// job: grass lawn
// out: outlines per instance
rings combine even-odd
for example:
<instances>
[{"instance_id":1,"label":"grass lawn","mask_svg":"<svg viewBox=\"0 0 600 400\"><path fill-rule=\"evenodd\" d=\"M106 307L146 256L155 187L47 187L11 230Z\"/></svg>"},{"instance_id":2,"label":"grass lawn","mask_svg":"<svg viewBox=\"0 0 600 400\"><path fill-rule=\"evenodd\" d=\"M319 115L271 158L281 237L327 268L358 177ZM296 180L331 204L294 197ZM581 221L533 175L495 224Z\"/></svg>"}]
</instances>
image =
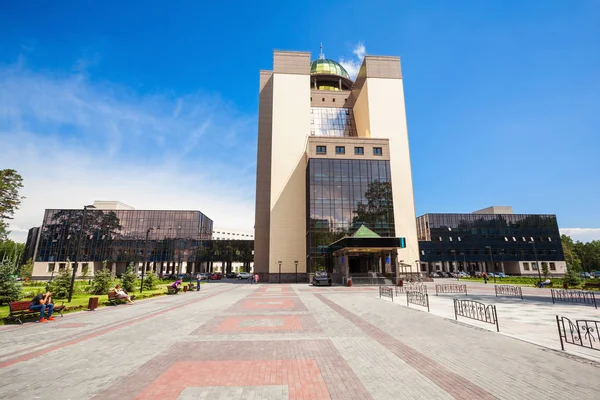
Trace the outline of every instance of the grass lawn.
<instances>
[{"instance_id":1,"label":"grass lawn","mask_svg":"<svg viewBox=\"0 0 600 400\"><path fill-rule=\"evenodd\" d=\"M99 297L98 307L108 306L108 298L107 294L95 295L87 293L83 293L89 286L87 281L77 281L73 296L70 304L64 299L53 299L55 304L60 305L64 300L65 308L64 313L79 311L87 309L88 301L90 297ZM146 298L154 297L167 294L167 290L166 286L173 283L172 279L167 281L158 281L156 289L150 290L145 290L139 294L140 281L137 282L136 289L133 293L135 296L135 301ZM32 282L24 285L22 293L28 295L19 301L31 300L36 294L45 290L45 282ZM6 318L9 314L9 308L7 304L0 306L0 325L7 323L18 323L12 321L8 322ZM31 314L32 315L25 318L35 319L35 314ZM185 281L185 285L189 284ZM206 282L202 282L204 285Z\"/></svg>"},{"instance_id":2,"label":"grass lawn","mask_svg":"<svg viewBox=\"0 0 600 400\"><path fill-rule=\"evenodd\" d=\"M534 287L539 280L537 277L508 277L502 278L496 277L496 284L503 285L518 285L525 286ZM553 288L563 289L563 278L550 278L552 282ZM480 282L483 283L483 278L469 277L461 278L459 279L462 281ZM581 289L585 282L582 278L580 285L576 286L570 286L569 289ZM494 284L494 277L488 277L488 284ZM545 280L543 276L541 280ZM589 281L594 283L594 280ZM595 290L593 289L585 289L588 290Z\"/></svg>"}]
</instances>

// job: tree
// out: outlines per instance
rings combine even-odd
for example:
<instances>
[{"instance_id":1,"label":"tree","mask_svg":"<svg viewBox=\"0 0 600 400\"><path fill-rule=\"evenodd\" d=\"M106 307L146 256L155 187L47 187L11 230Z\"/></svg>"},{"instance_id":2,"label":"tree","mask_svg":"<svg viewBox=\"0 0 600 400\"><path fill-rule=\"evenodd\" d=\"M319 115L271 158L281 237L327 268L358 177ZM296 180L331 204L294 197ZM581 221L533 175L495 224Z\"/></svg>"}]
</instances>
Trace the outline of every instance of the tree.
<instances>
[{"instance_id":1,"label":"tree","mask_svg":"<svg viewBox=\"0 0 600 400\"><path fill-rule=\"evenodd\" d=\"M71 270L70 266L60 270L57 277L53 279L49 286L49 291L53 293L54 297L58 299L64 299L68 297L70 289L71 279Z\"/></svg>"},{"instance_id":2,"label":"tree","mask_svg":"<svg viewBox=\"0 0 600 400\"><path fill-rule=\"evenodd\" d=\"M0 171L0 240L6 239L8 225L5 220L13 218L15 211L19 209L21 203L24 198L25 197L19 196L19 189L23 187L22 182L22 178L14 169L5 169Z\"/></svg>"},{"instance_id":3,"label":"tree","mask_svg":"<svg viewBox=\"0 0 600 400\"><path fill-rule=\"evenodd\" d=\"M96 271L94 275L94 279L92 285L92 293L97 295L109 293L108 292L112 284L111 273L106 267L106 263L104 263L103 268L98 271Z\"/></svg>"},{"instance_id":4,"label":"tree","mask_svg":"<svg viewBox=\"0 0 600 400\"><path fill-rule=\"evenodd\" d=\"M16 276L14 274L14 266L11 262L7 261L5 262L0 262L0 305L11 301L15 301L21 299L22 295L21 291L22 287L20 283L16 280Z\"/></svg>"},{"instance_id":5,"label":"tree","mask_svg":"<svg viewBox=\"0 0 600 400\"><path fill-rule=\"evenodd\" d=\"M126 292L134 292L135 288L135 284L137 277L137 275L133 266L129 266L126 271L122 276L121 279L123 287Z\"/></svg>"},{"instance_id":6,"label":"tree","mask_svg":"<svg viewBox=\"0 0 600 400\"><path fill-rule=\"evenodd\" d=\"M143 284L144 289L149 290L154 290L158 282L158 278L157 277L153 272L149 272L145 277Z\"/></svg>"},{"instance_id":7,"label":"tree","mask_svg":"<svg viewBox=\"0 0 600 400\"><path fill-rule=\"evenodd\" d=\"M81 274L82 279L87 279L89 272L89 263L83 263L82 267Z\"/></svg>"},{"instance_id":8,"label":"tree","mask_svg":"<svg viewBox=\"0 0 600 400\"><path fill-rule=\"evenodd\" d=\"M20 277L24 279L27 278L31 278L32 276L34 264L33 263L33 259L29 258L25 264L20 267Z\"/></svg>"},{"instance_id":9,"label":"tree","mask_svg":"<svg viewBox=\"0 0 600 400\"><path fill-rule=\"evenodd\" d=\"M581 282L577 272L573 269L567 268L567 271L564 277L564 281L569 287L578 286Z\"/></svg>"},{"instance_id":10,"label":"tree","mask_svg":"<svg viewBox=\"0 0 600 400\"><path fill-rule=\"evenodd\" d=\"M547 262L542 262L541 265L541 271L544 277L544 278L548 278L549 272L549 266Z\"/></svg>"},{"instance_id":11,"label":"tree","mask_svg":"<svg viewBox=\"0 0 600 400\"><path fill-rule=\"evenodd\" d=\"M573 241L569 236L562 234L561 237L561 242L566 263L568 268L577 271L581 271L581 262L578 255L575 251L575 245Z\"/></svg>"}]
</instances>

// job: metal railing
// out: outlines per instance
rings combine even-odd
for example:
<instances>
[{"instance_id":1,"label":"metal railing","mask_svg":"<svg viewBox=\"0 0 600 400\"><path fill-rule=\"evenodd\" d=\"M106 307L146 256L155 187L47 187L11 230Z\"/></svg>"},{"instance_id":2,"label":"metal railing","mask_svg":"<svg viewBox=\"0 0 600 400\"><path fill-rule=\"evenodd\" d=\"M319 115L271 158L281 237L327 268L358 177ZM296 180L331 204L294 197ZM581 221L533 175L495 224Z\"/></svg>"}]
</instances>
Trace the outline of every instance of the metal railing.
<instances>
[{"instance_id":1,"label":"metal railing","mask_svg":"<svg viewBox=\"0 0 600 400\"><path fill-rule=\"evenodd\" d=\"M381 298L382 296L391 298L392 302L393 301L394 295L394 291L393 287L381 286L379 286L379 297Z\"/></svg>"},{"instance_id":2,"label":"metal railing","mask_svg":"<svg viewBox=\"0 0 600 400\"><path fill-rule=\"evenodd\" d=\"M457 294L463 294L467 295L467 288L466 284L436 284L435 286L436 292L436 296L441 293L442 294L448 293Z\"/></svg>"},{"instance_id":3,"label":"metal railing","mask_svg":"<svg viewBox=\"0 0 600 400\"><path fill-rule=\"evenodd\" d=\"M399 294L404 294L409 291L415 291L427 294L427 286L423 284L415 283L410 283L406 284L406 283L402 286L396 286L395 288L395 292L396 296L401 295Z\"/></svg>"},{"instance_id":4,"label":"metal railing","mask_svg":"<svg viewBox=\"0 0 600 400\"><path fill-rule=\"evenodd\" d=\"M520 297L522 301L523 300L523 296L521 287L519 286L507 285L495 285L495 294L497 298L499 296L497 295L509 296Z\"/></svg>"},{"instance_id":5,"label":"metal railing","mask_svg":"<svg viewBox=\"0 0 600 400\"><path fill-rule=\"evenodd\" d=\"M597 304L594 292L574 290L562 289L551 289L552 300L554 304L558 301L559 302L567 302L589 304L593 304L597 310Z\"/></svg>"},{"instance_id":6,"label":"metal railing","mask_svg":"<svg viewBox=\"0 0 600 400\"><path fill-rule=\"evenodd\" d=\"M407 302L407 306L410 307L409 304L413 304L425 307L427 307L427 311L430 312L428 296L428 295L429 294L416 291L408 291L406 292Z\"/></svg>"},{"instance_id":7,"label":"metal railing","mask_svg":"<svg viewBox=\"0 0 600 400\"><path fill-rule=\"evenodd\" d=\"M460 316L496 325L497 331L499 333L499 327L496 309L495 305L487 305L483 303L471 300L463 300L455 298L454 301L455 321L459 315Z\"/></svg>"},{"instance_id":8,"label":"metal railing","mask_svg":"<svg viewBox=\"0 0 600 400\"><path fill-rule=\"evenodd\" d=\"M571 344L595 350L600 350L600 320L575 320L575 323L565 317L559 317L557 314L556 318L558 331L562 350L564 350L564 343Z\"/></svg>"}]
</instances>

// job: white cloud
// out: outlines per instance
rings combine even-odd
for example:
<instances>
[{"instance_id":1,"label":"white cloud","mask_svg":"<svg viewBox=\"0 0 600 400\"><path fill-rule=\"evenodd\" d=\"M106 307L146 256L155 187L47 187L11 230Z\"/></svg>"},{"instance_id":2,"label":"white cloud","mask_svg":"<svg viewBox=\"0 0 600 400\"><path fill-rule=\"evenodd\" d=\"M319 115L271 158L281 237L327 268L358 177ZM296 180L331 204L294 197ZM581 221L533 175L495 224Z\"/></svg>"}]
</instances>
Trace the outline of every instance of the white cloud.
<instances>
[{"instance_id":1,"label":"white cloud","mask_svg":"<svg viewBox=\"0 0 600 400\"><path fill-rule=\"evenodd\" d=\"M600 228L560 228L560 233L570 236L574 241L589 242L595 240L600 240Z\"/></svg>"},{"instance_id":2,"label":"white cloud","mask_svg":"<svg viewBox=\"0 0 600 400\"><path fill-rule=\"evenodd\" d=\"M366 54L366 49L363 42L359 42L353 50L354 57L347 59L340 57L340 63L346 70L354 81L358 73L363 60Z\"/></svg>"},{"instance_id":3,"label":"white cloud","mask_svg":"<svg viewBox=\"0 0 600 400\"><path fill-rule=\"evenodd\" d=\"M79 208L96 200L119 200L138 209L189 209L202 211L219 226L252 232L254 223L255 165L256 151L255 116L243 115L216 94L196 94L175 98L164 95L140 95L123 87L104 82L94 83L80 74L61 75L35 73L18 65L0 68L0 168L14 168L24 177L24 187L22 193L26 198L10 224L11 238L24 242L27 228L41 225L44 210L48 208Z\"/></svg>"}]
</instances>

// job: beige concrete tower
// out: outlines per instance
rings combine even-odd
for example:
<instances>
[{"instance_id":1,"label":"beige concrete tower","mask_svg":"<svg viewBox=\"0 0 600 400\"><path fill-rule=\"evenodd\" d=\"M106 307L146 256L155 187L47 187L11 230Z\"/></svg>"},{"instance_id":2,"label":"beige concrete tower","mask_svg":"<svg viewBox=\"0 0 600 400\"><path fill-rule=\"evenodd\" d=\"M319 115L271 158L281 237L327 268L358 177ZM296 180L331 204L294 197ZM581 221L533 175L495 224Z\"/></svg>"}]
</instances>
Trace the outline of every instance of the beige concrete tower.
<instances>
[{"instance_id":1,"label":"beige concrete tower","mask_svg":"<svg viewBox=\"0 0 600 400\"><path fill-rule=\"evenodd\" d=\"M306 273L319 269L333 270L336 262L327 249L329 244L341 237L351 235L363 223L355 210L348 210L365 201L365 186L353 188L351 182L360 182L361 166L377 184L381 178L391 185L393 198L393 216L385 217L394 222L392 226L374 220L372 228L386 236L403 237L406 241L406 248L393 249L394 255L392 263L400 261L414 268L418 253L411 172L402 81L399 57L366 57L356 81L352 82L346 71L335 61L325 59L323 55L311 64L309 53L274 51L273 71L261 71L257 163L255 231L255 270L265 280L273 282L307 281ZM314 168L321 168L317 164L332 162L331 171L343 164L347 175L355 165L354 178L345 175L337 193L334 186L313 188ZM314 226L327 226L328 235L319 235ZM362 249L364 255L376 249Z\"/></svg>"}]
</instances>

